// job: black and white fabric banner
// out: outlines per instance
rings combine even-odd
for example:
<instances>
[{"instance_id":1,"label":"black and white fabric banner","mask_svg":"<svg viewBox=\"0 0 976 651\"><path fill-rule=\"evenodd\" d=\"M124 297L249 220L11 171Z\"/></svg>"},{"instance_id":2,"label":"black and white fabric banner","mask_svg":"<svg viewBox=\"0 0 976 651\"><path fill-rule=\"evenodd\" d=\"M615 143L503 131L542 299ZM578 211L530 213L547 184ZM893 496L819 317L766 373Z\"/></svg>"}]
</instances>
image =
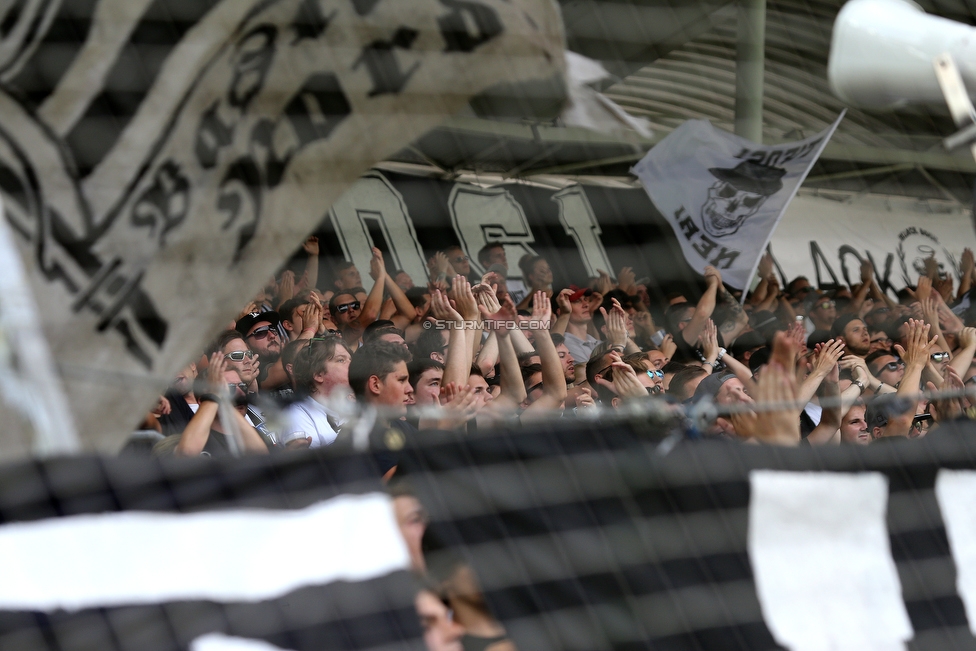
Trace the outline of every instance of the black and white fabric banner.
<instances>
[{"instance_id":1,"label":"black and white fabric banner","mask_svg":"<svg viewBox=\"0 0 976 651\"><path fill-rule=\"evenodd\" d=\"M428 566L438 566L438 556L463 558L474 566L486 599L519 648L579 650L590 649L734 649L738 650L975 649L976 541L976 457L971 424L929 440L873 446L786 450L720 442L680 444L666 454L636 428L553 425L546 430L500 436L442 440L415 451L412 481L430 511Z\"/></svg>"},{"instance_id":2,"label":"black and white fabric banner","mask_svg":"<svg viewBox=\"0 0 976 651\"><path fill-rule=\"evenodd\" d=\"M720 130L703 120L687 120L659 143L632 169L655 204L671 225L688 263L701 273L708 264L721 270L724 282L742 290L750 280L760 257L790 202L843 118L843 113L830 127L815 136L798 142L772 146L759 145Z\"/></svg>"},{"instance_id":3,"label":"black and white fabric banner","mask_svg":"<svg viewBox=\"0 0 976 651\"><path fill-rule=\"evenodd\" d=\"M665 446L647 438L647 425L552 423L539 429L464 435L430 432L401 451L400 477L431 514L423 551L435 586L443 569L469 562L486 602L519 649L810 650L976 649L976 514L975 426L966 423L921 440L873 446L788 450L715 441ZM0 645L4 651L256 651L332 649L420 649L423 644L414 602L420 583L406 570L410 561L371 457L327 449L261 458L217 460L65 459L5 466L0 476Z\"/></svg>"},{"instance_id":4,"label":"black and white fabric banner","mask_svg":"<svg viewBox=\"0 0 976 651\"><path fill-rule=\"evenodd\" d=\"M394 0L116 0L27 0L1 6L0 64L0 188L6 215L30 264L33 286L56 360L72 375L65 387L87 447L114 450L170 376L187 363L317 225L331 204L366 170L481 96L486 107L515 98L526 83L555 116L564 95L564 37L558 7L550 0L414 0L407 11ZM95 380L105 374L123 374L110 391Z\"/></svg>"},{"instance_id":5,"label":"black and white fabric banner","mask_svg":"<svg viewBox=\"0 0 976 651\"><path fill-rule=\"evenodd\" d=\"M369 456L307 455L226 461L80 458L4 467L0 489L0 649L7 651L226 651L247 649L309 651L324 649L423 649L422 637L414 602L419 584L409 572L409 558L388 497Z\"/></svg>"}]
</instances>

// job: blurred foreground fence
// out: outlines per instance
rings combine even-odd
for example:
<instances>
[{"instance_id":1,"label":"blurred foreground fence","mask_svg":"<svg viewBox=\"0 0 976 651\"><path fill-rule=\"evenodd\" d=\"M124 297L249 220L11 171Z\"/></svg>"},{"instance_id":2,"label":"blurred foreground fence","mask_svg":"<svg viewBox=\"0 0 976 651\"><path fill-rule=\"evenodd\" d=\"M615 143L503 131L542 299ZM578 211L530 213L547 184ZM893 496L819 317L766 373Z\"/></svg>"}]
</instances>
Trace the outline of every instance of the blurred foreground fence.
<instances>
[{"instance_id":1,"label":"blurred foreground fence","mask_svg":"<svg viewBox=\"0 0 976 651\"><path fill-rule=\"evenodd\" d=\"M971 627L976 595L976 434L970 424L949 424L925 439L848 447L789 449L708 441L661 447L641 426L554 423L529 430L463 435L432 433L400 450L400 470L431 515L424 550L430 570L470 562L491 609L519 649L976 649ZM211 632L266 641L284 650L424 648L412 601L419 584L411 575L370 455L327 450L234 460L62 459L7 466L0 474L0 650L187 649L192 641Z\"/></svg>"}]
</instances>

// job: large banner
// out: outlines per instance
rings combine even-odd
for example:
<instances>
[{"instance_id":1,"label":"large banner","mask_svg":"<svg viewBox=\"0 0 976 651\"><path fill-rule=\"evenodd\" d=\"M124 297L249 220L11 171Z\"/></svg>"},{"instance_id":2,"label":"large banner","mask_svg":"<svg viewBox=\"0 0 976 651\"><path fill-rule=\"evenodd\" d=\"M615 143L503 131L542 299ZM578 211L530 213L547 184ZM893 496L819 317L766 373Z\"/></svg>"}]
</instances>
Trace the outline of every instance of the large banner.
<instances>
[{"instance_id":1,"label":"large banner","mask_svg":"<svg viewBox=\"0 0 976 651\"><path fill-rule=\"evenodd\" d=\"M709 265L720 269L725 283L740 290L746 287L766 246L782 215L842 119L843 113L828 129L803 141L772 146L759 145L720 130L703 120L687 120L651 150L633 169L654 203L668 219L689 264L701 273Z\"/></svg>"},{"instance_id":2,"label":"large banner","mask_svg":"<svg viewBox=\"0 0 976 651\"><path fill-rule=\"evenodd\" d=\"M383 249L391 271L402 268L419 284L427 282L426 259L437 250L460 242L478 273L477 252L489 241L501 242L506 248L510 277L521 278L517 260L526 253L544 255L552 268L556 287L585 283L602 269L615 276L623 266L633 267L639 279L647 279L651 296L666 306L668 293L684 293L692 301L698 296L699 273L687 263L674 231L643 190L573 183L560 188L514 181L489 187L373 170L351 188L326 215L319 232L328 257L353 260L361 270L367 270L371 245ZM894 292L917 281L924 257L933 253L944 271L958 280L960 255L965 247L976 248L971 214L963 208L905 198L866 196L846 201L800 195L791 203L769 243L784 283L802 274L821 286L858 282L860 261L872 262L878 282L885 291ZM327 289L331 282L330 269L322 269L320 285ZM729 270L719 264L723 277Z\"/></svg>"},{"instance_id":3,"label":"large banner","mask_svg":"<svg viewBox=\"0 0 976 651\"><path fill-rule=\"evenodd\" d=\"M113 449L181 366L188 362L319 223L325 210L372 165L394 153L478 97L491 107L529 94L557 115L564 95L564 37L557 5L549 0L416 0L408 8L391 0L103 0L93 3L29 0L4 7L0 53L0 188L7 217L30 264L33 286L55 357L66 376L66 390L86 444ZM0 438L0 452L25 453L28 442L9 434Z\"/></svg>"}]
</instances>

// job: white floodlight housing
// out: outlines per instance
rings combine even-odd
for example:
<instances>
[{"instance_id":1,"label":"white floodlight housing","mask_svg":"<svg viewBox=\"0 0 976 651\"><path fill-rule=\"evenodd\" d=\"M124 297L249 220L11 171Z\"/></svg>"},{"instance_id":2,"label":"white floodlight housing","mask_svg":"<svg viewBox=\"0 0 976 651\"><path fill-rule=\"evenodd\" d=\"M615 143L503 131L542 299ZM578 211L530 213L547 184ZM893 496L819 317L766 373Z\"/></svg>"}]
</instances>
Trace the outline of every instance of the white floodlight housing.
<instances>
[{"instance_id":1,"label":"white floodlight housing","mask_svg":"<svg viewBox=\"0 0 976 651\"><path fill-rule=\"evenodd\" d=\"M833 93L850 106L873 109L890 109L913 103L944 104L945 100L933 67L933 60L944 53L951 54L966 87L972 92L976 87L976 28L940 17L928 15L916 4L907 0L851 0L842 8L835 22L828 66L828 76Z\"/></svg>"}]
</instances>

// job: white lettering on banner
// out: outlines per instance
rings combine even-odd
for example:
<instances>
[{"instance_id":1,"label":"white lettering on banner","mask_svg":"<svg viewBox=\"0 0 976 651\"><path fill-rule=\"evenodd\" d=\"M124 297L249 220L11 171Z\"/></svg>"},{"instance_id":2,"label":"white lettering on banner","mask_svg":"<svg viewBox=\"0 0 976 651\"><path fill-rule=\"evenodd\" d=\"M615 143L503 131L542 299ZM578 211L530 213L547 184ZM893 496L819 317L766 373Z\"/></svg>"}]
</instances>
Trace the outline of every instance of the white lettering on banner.
<instances>
[{"instance_id":1,"label":"white lettering on banner","mask_svg":"<svg viewBox=\"0 0 976 651\"><path fill-rule=\"evenodd\" d=\"M485 188L467 184L456 184L450 193L448 205L454 230L462 247L471 259L472 267L485 273L477 259L478 251L490 242L498 242L504 245L509 266L509 277L520 277L517 265L518 260L527 253L535 255L536 251L528 245L535 241L522 206L502 187ZM512 273L513 265L517 272Z\"/></svg>"},{"instance_id":2,"label":"white lettering on banner","mask_svg":"<svg viewBox=\"0 0 976 651\"><path fill-rule=\"evenodd\" d=\"M402 269L417 281L428 278L423 250L420 245L406 205L402 196L382 174L371 173L364 176L354 185L334 204L329 212L329 217L342 247L345 258L352 261L360 271L368 291L373 283L366 272L370 267L371 249L375 244L370 233L371 227L382 232L389 253L387 259L389 269Z\"/></svg>"},{"instance_id":3,"label":"white lettering on banner","mask_svg":"<svg viewBox=\"0 0 976 651\"><path fill-rule=\"evenodd\" d=\"M551 197L559 206L559 219L566 232L574 241L580 253L588 277L597 277L599 268L613 275L615 271L610 262L600 238L602 231L593 212L592 208L581 186L573 185L562 190Z\"/></svg>"}]
</instances>

